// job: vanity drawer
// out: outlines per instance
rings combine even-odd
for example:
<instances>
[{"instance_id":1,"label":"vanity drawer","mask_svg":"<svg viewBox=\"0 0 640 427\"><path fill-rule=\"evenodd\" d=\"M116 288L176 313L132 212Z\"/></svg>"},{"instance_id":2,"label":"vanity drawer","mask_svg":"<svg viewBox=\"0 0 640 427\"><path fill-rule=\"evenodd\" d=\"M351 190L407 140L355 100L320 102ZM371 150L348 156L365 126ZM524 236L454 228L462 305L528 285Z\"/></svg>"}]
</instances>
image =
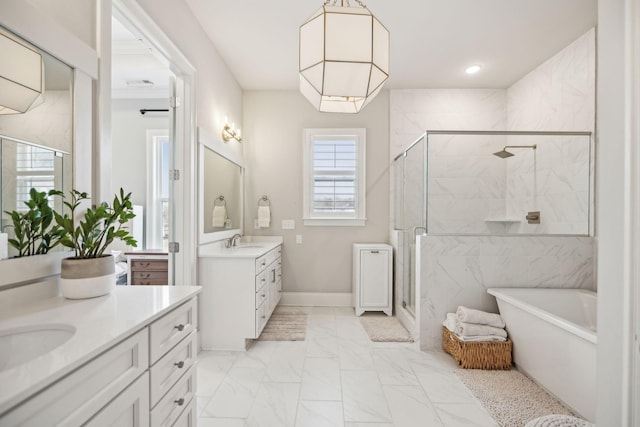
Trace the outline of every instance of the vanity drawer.
<instances>
[{"instance_id":1,"label":"vanity drawer","mask_svg":"<svg viewBox=\"0 0 640 427\"><path fill-rule=\"evenodd\" d=\"M152 260L136 259L132 259L131 262L131 271L168 271L168 260Z\"/></svg>"},{"instance_id":2,"label":"vanity drawer","mask_svg":"<svg viewBox=\"0 0 640 427\"><path fill-rule=\"evenodd\" d=\"M255 268L256 274L258 274L264 270L267 266L269 264L267 261L268 253L258 257L255 261Z\"/></svg>"},{"instance_id":3,"label":"vanity drawer","mask_svg":"<svg viewBox=\"0 0 640 427\"><path fill-rule=\"evenodd\" d=\"M256 329L255 338L259 337L267 322L268 321L267 316L269 313L269 304L264 303L256 309L256 320L255 318L256 325Z\"/></svg>"},{"instance_id":4,"label":"vanity drawer","mask_svg":"<svg viewBox=\"0 0 640 427\"><path fill-rule=\"evenodd\" d=\"M156 427L168 427L173 425L178 419L185 409L193 400L196 389L196 370L193 366L178 382L175 386L171 388L168 392L151 411L151 426Z\"/></svg>"},{"instance_id":5,"label":"vanity drawer","mask_svg":"<svg viewBox=\"0 0 640 427\"><path fill-rule=\"evenodd\" d=\"M0 424L4 427L21 425L40 426L58 425L75 426L84 424L101 408L106 405L138 377L144 373L148 366L148 330L146 328L123 341L17 407L0 418Z\"/></svg>"},{"instance_id":6,"label":"vanity drawer","mask_svg":"<svg viewBox=\"0 0 640 427\"><path fill-rule=\"evenodd\" d=\"M194 331L186 338L164 356L154 365L150 369L151 375L150 379L151 401L152 408L169 390L184 373L194 365L197 357L197 347L196 332Z\"/></svg>"},{"instance_id":7,"label":"vanity drawer","mask_svg":"<svg viewBox=\"0 0 640 427\"><path fill-rule=\"evenodd\" d=\"M255 288L256 292L259 292L267 283L269 279L269 270L265 270L260 273L260 274L256 276L255 283Z\"/></svg>"},{"instance_id":8,"label":"vanity drawer","mask_svg":"<svg viewBox=\"0 0 640 427\"><path fill-rule=\"evenodd\" d=\"M179 342L193 331L197 330L197 306L196 299L192 299L172 311L150 325L150 359L151 364L155 364L159 359Z\"/></svg>"},{"instance_id":9,"label":"vanity drawer","mask_svg":"<svg viewBox=\"0 0 640 427\"><path fill-rule=\"evenodd\" d=\"M255 300L255 307L257 308L261 306L267 299L269 291L269 287L267 286L265 287L264 287L256 293Z\"/></svg>"},{"instance_id":10,"label":"vanity drawer","mask_svg":"<svg viewBox=\"0 0 640 427\"><path fill-rule=\"evenodd\" d=\"M195 427L197 423L196 419L197 419L196 407L195 403L197 399L192 399L188 405L183 411L172 427Z\"/></svg>"}]
</instances>

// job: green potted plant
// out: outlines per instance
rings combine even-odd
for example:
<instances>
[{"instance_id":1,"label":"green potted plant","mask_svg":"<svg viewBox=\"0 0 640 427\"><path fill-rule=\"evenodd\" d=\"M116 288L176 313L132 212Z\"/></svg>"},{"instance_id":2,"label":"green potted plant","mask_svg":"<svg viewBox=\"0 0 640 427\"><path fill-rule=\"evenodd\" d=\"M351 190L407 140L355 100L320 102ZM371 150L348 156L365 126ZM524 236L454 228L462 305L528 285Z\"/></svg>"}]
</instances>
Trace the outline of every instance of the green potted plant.
<instances>
[{"instance_id":1,"label":"green potted plant","mask_svg":"<svg viewBox=\"0 0 640 427\"><path fill-rule=\"evenodd\" d=\"M51 190L47 192L40 192L32 187L29 193L31 199L23 203L29 208L25 211L4 211L11 217L14 238L8 239L8 243L18 251L17 257L45 254L60 243L60 239L64 236L65 232L60 226L54 223L54 211L49 205L49 197L54 196L62 196L62 192L55 190Z\"/></svg>"},{"instance_id":2,"label":"green potted plant","mask_svg":"<svg viewBox=\"0 0 640 427\"><path fill-rule=\"evenodd\" d=\"M115 196L112 205L103 203L93 208L88 208L80 219L76 219L76 213L82 202L89 199L88 193L75 190L70 191L71 200L63 203L69 208L70 214L61 214L54 212L56 222L65 233L60 239L60 244L73 250L75 255L62 260L61 277L60 283L63 296L70 299L80 299L96 297L110 293L115 287L115 263L112 255L104 253L108 246L116 239L122 240L128 245L136 247L138 242L129 234L126 223L135 217L131 200L131 193L125 194L122 188Z\"/></svg>"}]
</instances>

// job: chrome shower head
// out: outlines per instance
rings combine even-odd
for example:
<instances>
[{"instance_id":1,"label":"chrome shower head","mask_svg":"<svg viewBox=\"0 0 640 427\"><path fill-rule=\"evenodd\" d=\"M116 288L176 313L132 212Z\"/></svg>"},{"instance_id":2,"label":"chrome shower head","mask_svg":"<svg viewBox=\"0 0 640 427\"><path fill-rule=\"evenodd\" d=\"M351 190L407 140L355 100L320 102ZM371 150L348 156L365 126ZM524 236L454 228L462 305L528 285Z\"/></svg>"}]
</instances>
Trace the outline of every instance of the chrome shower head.
<instances>
[{"instance_id":1,"label":"chrome shower head","mask_svg":"<svg viewBox=\"0 0 640 427\"><path fill-rule=\"evenodd\" d=\"M494 153L492 154L503 159L513 156L514 156L514 154L507 151L506 150L506 146L505 149L502 150Z\"/></svg>"}]
</instances>

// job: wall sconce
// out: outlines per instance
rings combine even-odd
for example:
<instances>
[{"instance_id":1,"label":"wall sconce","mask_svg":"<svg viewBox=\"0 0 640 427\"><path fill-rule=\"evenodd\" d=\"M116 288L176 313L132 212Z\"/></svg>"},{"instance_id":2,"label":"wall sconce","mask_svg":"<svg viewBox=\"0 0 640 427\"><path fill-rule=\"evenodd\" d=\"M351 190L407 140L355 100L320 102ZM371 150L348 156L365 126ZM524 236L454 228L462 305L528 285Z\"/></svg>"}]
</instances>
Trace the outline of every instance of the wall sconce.
<instances>
[{"instance_id":1,"label":"wall sconce","mask_svg":"<svg viewBox=\"0 0 640 427\"><path fill-rule=\"evenodd\" d=\"M27 112L38 100L44 91L44 66L41 54L5 35L0 32L0 58L4 58L0 63L0 114L18 114Z\"/></svg>"},{"instance_id":2,"label":"wall sconce","mask_svg":"<svg viewBox=\"0 0 640 427\"><path fill-rule=\"evenodd\" d=\"M236 128L234 123L229 125L227 120L225 120L225 124L222 133L222 137L225 142L235 139L239 142L243 141L242 140L240 128Z\"/></svg>"}]
</instances>

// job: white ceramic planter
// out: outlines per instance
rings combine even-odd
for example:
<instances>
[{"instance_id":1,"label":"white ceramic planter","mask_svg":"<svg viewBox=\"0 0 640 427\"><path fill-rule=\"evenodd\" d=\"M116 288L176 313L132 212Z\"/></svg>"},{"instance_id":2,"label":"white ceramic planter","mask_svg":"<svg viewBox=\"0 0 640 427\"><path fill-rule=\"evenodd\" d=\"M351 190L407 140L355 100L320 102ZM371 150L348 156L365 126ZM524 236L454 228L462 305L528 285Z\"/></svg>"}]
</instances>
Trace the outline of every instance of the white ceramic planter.
<instances>
[{"instance_id":1,"label":"white ceramic planter","mask_svg":"<svg viewBox=\"0 0 640 427\"><path fill-rule=\"evenodd\" d=\"M99 258L89 259L66 258L62 260L60 284L61 293L65 298L72 299L84 299L97 297L108 294L115 289L115 265L113 257L110 254Z\"/></svg>"}]
</instances>

